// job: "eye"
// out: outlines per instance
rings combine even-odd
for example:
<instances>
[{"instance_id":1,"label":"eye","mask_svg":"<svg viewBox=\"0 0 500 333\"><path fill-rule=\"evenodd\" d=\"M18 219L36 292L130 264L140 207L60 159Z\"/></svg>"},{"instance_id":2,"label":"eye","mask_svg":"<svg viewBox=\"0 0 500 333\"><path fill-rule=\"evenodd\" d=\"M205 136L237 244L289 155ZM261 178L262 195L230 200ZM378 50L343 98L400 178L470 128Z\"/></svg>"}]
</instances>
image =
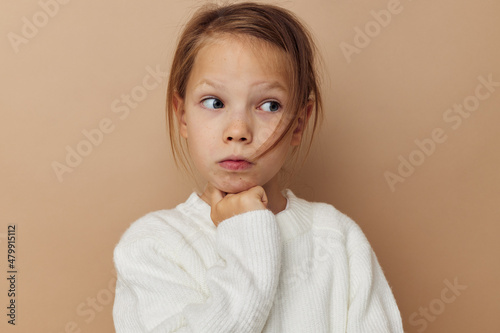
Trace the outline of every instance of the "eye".
<instances>
[{"instance_id":1,"label":"eye","mask_svg":"<svg viewBox=\"0 0 500 333\"><path fill-rule=\"evenodd\" d=\"M281 106L279 102L275 101L268 101L270 102L266 102L261 105L261 109L268 112L277 112L280 108Z\"/></svg>"},{"instance_id":2,"label":"eye","mask_svg":"<svg viewBox=\"0 0 500 333\"><path fill-rule=\"evenodd\" d=\"M207 98L202 101L203 106L210 109L219 109L224 107L224 105L222 101L216 98Z\"/></svg>"}]
</instances>

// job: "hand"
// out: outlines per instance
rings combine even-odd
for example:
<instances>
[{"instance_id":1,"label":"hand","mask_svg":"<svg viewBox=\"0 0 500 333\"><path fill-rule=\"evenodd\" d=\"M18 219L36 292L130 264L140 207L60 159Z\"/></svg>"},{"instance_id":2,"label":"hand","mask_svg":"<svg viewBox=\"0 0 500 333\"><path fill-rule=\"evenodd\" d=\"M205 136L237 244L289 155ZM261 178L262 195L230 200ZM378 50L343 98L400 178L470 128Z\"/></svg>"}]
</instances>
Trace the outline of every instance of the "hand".
<instances>
[{"instance_id":1,"label":"hand","mask_svg":"<svg viewBox=\"0 0 500 333\"><path fill-rule=\"evenodd\" d=\"M203 196L209 201L211 208L211 218L216 227L217 225L224 220L236 215L244 213L249 211L267 209L268 200L264 189L260 186L255 186L247 190L234 194L228 194L216 188L210 183L208 183L203 194Z\"/></svg>"}]
</instances>

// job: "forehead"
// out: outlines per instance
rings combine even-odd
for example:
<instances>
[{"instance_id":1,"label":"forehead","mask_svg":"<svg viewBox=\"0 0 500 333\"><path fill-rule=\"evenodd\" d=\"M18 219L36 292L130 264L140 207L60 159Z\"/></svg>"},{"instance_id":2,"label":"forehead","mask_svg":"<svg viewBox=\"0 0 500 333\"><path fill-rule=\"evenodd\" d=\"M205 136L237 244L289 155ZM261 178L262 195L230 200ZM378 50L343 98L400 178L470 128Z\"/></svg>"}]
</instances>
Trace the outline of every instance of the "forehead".
<instances>
[{"instance_id":1,"label":"forehead","mask_svg":"<svg viewBox=\"0 0 500 333\"><path fill-rule=\"evenodd\" d=\"M251 36L220 34L213 37L208 37L198 51L195 60L190 77L196 77L210 75L233 76L250 79L255 78L274 80L281 80L283 85L289 86L288 58L285 52L277 47L263 40Z\"/></svg>"}]
</instances>

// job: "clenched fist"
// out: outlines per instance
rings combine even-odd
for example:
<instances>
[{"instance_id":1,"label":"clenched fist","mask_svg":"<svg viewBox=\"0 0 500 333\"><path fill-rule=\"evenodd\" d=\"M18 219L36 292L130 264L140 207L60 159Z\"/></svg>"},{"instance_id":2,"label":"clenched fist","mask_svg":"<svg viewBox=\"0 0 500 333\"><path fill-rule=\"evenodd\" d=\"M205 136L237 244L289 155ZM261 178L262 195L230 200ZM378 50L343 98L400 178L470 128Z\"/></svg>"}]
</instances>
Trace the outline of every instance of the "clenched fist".
<instances>
[{"instance_id":1,"label":"clenched fist","mask_svg":"<svg viewBox=\"0 0 500 333\"><path fill-rule=\"evenodd\" d=\"M247 190L234 194L228 194L216 188L210 183L208 183L202 196L211 205L211 218L216 227L217 225L224 220L236 215L244 213L249 211L267 209L268 200L264 189L260 186L255 186Z\"/></svg>"}]
</instances>

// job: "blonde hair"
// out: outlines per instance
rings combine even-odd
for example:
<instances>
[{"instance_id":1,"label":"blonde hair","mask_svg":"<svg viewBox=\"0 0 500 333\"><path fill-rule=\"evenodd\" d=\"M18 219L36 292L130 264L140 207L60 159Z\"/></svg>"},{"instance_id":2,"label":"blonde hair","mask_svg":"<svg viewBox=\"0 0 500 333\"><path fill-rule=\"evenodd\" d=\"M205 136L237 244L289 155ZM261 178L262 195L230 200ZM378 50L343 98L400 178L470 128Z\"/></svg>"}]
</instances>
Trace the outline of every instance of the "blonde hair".
<instances>
[{"instance_id":1,"label":"blonde hair","mask_svg":"<svg viewBox=\"0 0 500 333\"><path fill-rule=\"evenodd\" d=\"M254 37L282 50L287 59L286 64L290 78L290 92L289 117L282 117L290 120L279 138L267 149L256 157L261 157L276 147L288 134L289 136L300 116L304 119L304 130L309 128L307 124L306 106L311 100L315 102L312 114L314 118L312 133L306 155L308 155L316 129L321 122L323 117L322 102L317 67L317 51L311 35L305 27L295 15L288 10L272 5L248 2L225 5L219 5L211 4L205 5L196 11L185 27L179 39L172 63L167 90L166 113L171 146L176 166L179 167L179 159L184 170L188 171L185 161L189 166L189 170L193 177L192 170L186 150L183 146L183 141L178 131L177 123L174 112L174 94L178 93L181 98L185 98L187 83L198 52L206 43L210 39L225 34ZM291 179L296 159L294 163L284 163L292 167L292 171L284 180L283 186ZM301 144L293 148L291 155L297 157ZM281 121L276 128L281 128Z\"/></svg>"}]
</instances>

